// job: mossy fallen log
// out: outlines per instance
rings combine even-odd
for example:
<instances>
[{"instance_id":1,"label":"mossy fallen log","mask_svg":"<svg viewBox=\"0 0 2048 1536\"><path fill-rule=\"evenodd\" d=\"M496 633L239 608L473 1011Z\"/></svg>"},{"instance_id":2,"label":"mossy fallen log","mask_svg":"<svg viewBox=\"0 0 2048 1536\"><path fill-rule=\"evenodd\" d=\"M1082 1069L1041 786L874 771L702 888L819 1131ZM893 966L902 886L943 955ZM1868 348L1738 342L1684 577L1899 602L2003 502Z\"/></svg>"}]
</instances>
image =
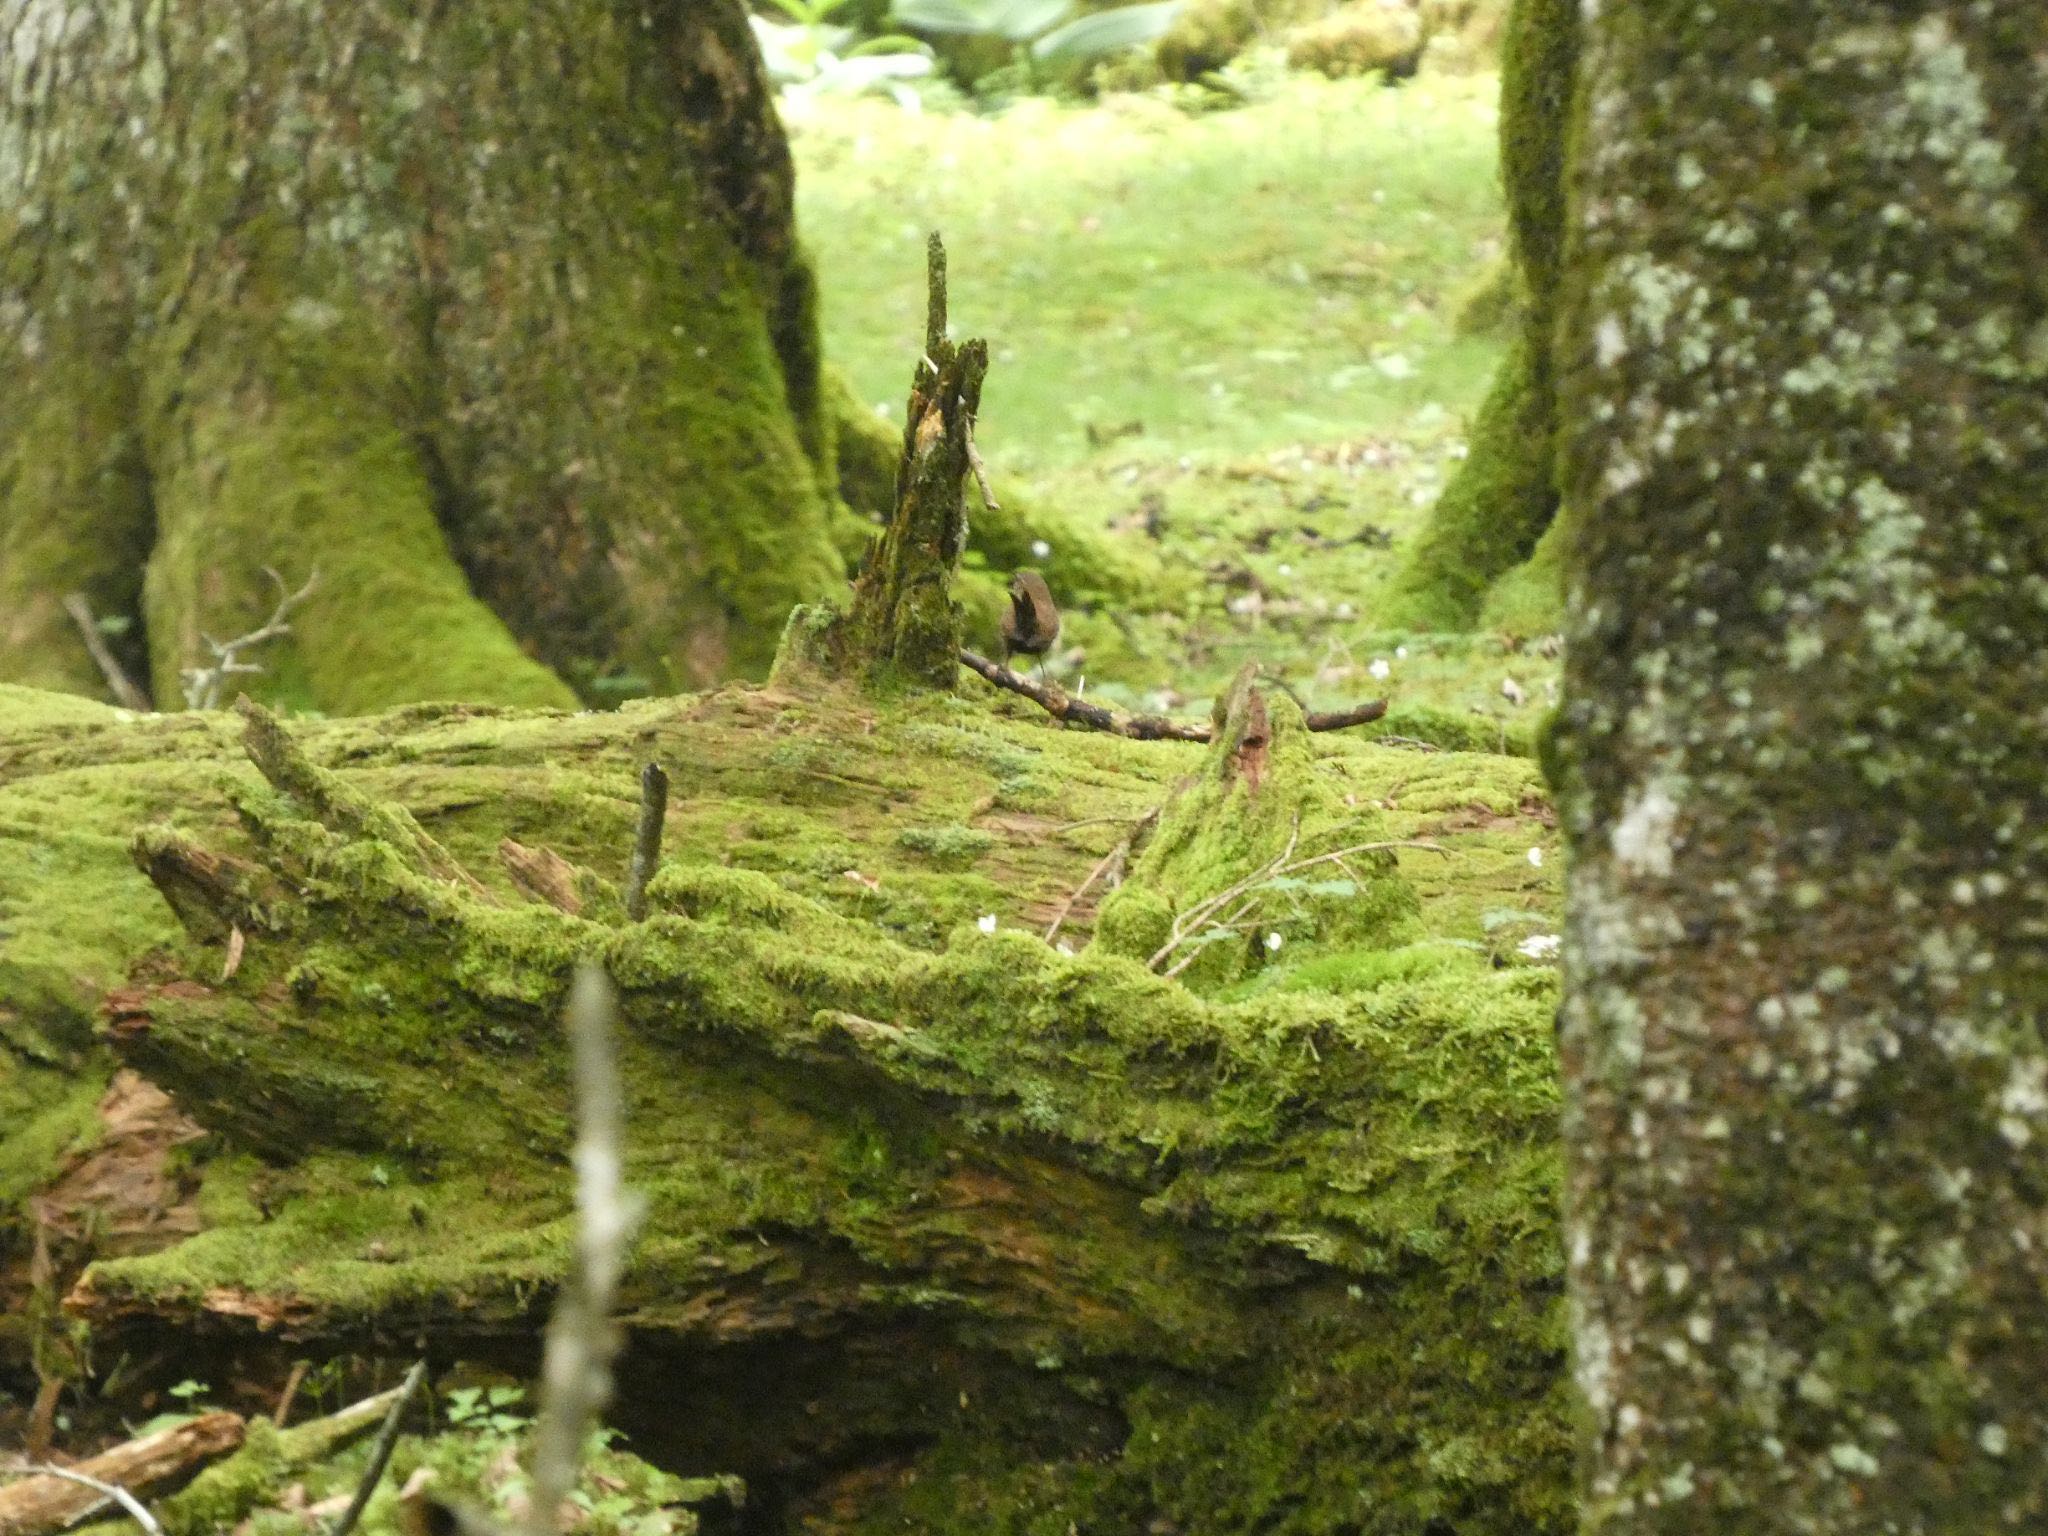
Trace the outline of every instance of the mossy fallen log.
<instances>
[{"instance_id":1,"label":"mossy fallen log","mask_svg":"<svg viewBox=\"0 0 2048 1536\"><path fill-rule=\"evenodd\" d=\"M1284 695L1237 692L1210 748L1075 733L942 694L895 700L743 689L596 716L424 706L347 723L121 716L0 689L0 923L16 934L0 976L12 1072L31 1040L76 1078L117 1057L165 1089L211 1133L194 1179L205 1230L153 1252L94 1263L67 1303L107 1341L167 1331L217 1350L270 1333L333 1349L411 1346L454 1357L527 1350L567 1253L566 1077L556 1018L574 962L599 957L620 987L633 1178L652 1212L625 1288L630 1347L619 1416L645 1453L682 1471L739 1471L791 1522L827 1530L1554 1531L1570 1522L1555 1216L1553 972L1485 951L1492 916L1551 898L1525 852L1549 836L1532 765L1515 757L1408 753L1307 733ZM1325 881L1279 886L1176 981L1148 969L1147 937L1282 852L1427 838L1452 855L1379 850ZM1070 954L1036 935L1103 857L1154 809L1161 813L1096 941ZM671 776L666 853L641 924L625 924L619 894L647 760ZM1095 892L1062 919L1072 945L1095 932ZM577 908L533 889L534 849Z\"/></svg>"}]
</instances>

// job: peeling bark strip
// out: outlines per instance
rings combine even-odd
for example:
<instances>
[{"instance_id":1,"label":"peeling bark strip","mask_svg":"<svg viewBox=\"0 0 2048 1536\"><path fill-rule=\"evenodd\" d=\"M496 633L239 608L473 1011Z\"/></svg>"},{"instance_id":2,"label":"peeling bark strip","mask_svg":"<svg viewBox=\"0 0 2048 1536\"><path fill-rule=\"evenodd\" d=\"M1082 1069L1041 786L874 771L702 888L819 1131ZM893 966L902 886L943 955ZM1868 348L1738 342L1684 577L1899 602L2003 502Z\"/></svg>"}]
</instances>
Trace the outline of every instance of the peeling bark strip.
<instances>
[{"instance_id":1,"label":"peeling bark strip","mask_svg":"<svg viewBox=\"0 0 2048 1536\"><path fill-rule=\"evenodd\" d=\"M1586 1529L1601 1533L2038 1531L2048 1519L2048 1057L2041 1037L2048 992L2048 647L2048 331L2040 252L2048 233L2048 12L2036 5L1866 4L1859 0L1606 0L1589 21L1566 327L1566 497L1582 515L1562 743L1573 862L1563 1046L1570 1162L1568 1235L1579 1383L1591 1410Z\"/></svg>"}]
</instances>

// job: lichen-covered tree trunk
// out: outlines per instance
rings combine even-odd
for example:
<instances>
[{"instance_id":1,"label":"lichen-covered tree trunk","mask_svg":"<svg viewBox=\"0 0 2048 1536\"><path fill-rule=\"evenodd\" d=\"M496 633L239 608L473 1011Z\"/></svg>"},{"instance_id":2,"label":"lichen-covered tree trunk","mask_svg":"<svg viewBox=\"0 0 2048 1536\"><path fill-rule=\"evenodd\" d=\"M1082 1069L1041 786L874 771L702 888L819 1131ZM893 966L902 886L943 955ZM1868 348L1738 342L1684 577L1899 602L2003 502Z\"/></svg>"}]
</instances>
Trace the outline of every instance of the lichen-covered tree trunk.
<instances>
[{"instance_id":1,"label":"lichen-covered tree trunk","mask_svg":"<svg viewBox=\"0 0 2048 1536\"><path fill-rule=\"evenodd\" d=\"M1562 1533L1571 1524L1548 967L1475 954L1480 910L1517 903L1537 781L1532 762L1311 738L1284 693L1239 690L1210 749L1076 732L915 691L880 712L867 692L766 688L580 715L427 705L364 720L285 722L210 712L124 721L108 707L0 687L0 1294L43 1245L42 1311L0 1331L0 1373L19 1372L24 1331L65 1376L166 1343L184 1374L230 1381L282 1334L298 1352L430 1348L438 1359L523 1360L568 1250L567 1090L558 1009L578 957L601 958L620 988L630 1177L650 1210L623 1292L630 1338L618 1415L641 1451L677 1469L741 1473L762 1531L1296 1533L1300 1536ZM1285 850L1350 852L1182 940L1202 961L1171 980L1146 963L1178 923ZM92 1106L111 1054L206 1131L179 1149L98 1128ZM642 923L625 921L617 883L632 844L640 764L652 758L672 781L664 854ZM1087 876L1127 840L1129 879L1110 904ZM146 1241L105 1191L178 1215ZM93 1352L57 1359L62 1295Z\"/></svg>"},{"instance_id":2,"label":"lichen-covered tree trunk","mask_svg":"<svg viewBox=\"0 0 2048 1536\"><path fill-rule=\"evenodd\" d=\"M1397 627L1460 629L1478 620L1492 584L1521 564L1531 564L1512 599L1503 593L1503 621L1524 628L1553 623L1558 603L1556 559L1530 560L1557 513L1555 340L1558 278L1564 234L1564 161L1580 29L1578 0L1514 0L1504 35L1500 143L1510 219L1510 260L1519 303L1515 335L1471 430L1470 452L1435 504L1414 548L1407 552L1378 622Z\"/></svg>"},{"instance_id":3,"label":"lichen-covered tree trunk","mask_svg":"<svg viewBox=\"0 0 2048 1536\"><path fill-rule=\"evenodd\" d=\"M75 589L125 632L114 642L167 708L178 703L180 669L208 659L206 644L254 629L274 598L263 568L319 582L257 687L271 696L339 711L436 696L540 703L686 683L765 666L790 604L830 592L843 572L830 536L832 452L821 396L811 275L793 239L790 162L738 0L490 0L426 7L371 0L183 0L143 7L0 0L0 656L0 677L95 693L101 682L61 604Z\"/></svg>"},{"instance_id":4,"label":"lichen-covered tree trunk","mask_svg":"<svg viewBox=\"0 0 2048 1536\"><path fill-rule=\"evenodd\" d=\"M1587 1530L1605 1533L1946 1532L2041 1529L2048 1519L2048 1095L2048 646L2048 293L2040 254L2048 240L2048 15L2037 6L1804 0L1609 0L1589 24L1566 335L1567 497L1579 517L1565 730L1572 978L1562 1037L1568 1100L1568 1231L1578 1376L1590 1409Z\"/></svg>"}]
</instances>

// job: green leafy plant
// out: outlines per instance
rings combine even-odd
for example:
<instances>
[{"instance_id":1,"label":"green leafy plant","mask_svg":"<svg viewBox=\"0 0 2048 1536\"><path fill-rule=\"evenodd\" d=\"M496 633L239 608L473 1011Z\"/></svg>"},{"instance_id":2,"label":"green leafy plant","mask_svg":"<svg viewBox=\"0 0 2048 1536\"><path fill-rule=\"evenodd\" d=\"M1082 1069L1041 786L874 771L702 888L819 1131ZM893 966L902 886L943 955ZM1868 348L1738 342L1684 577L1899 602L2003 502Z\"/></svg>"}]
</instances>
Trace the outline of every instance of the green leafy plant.
<instances>
[{"instance_id":1,"label":"green leafy plant","mask_svg":"<svg viewBox=\"0 0 2048 1536\"><path fill-rule=\"evenodd\" d=\"M891 16L896 25L924 33L996 39L1009 43L1027 72L1071 66L1156 41L1169 28L1180 8L1180 0L1155 0L1077 16L1078 0L894 0Z\"/></svg>"},{"instance_id":2,"label":"green leafy plant","mask_svg":"<svg viewBox=\"0 0 2048 1536\"><path fill-rule=\"evenodd\" d=\"M467 1387L451 1390L447 1396L447 1416L451 1425L468 1430L508 1436L520 1433L529 1423L527 1415L513 1411L524 1403L524 1390L513 1386L494 1386L489 1388Z\"/></svg>"},{"instance_id":3,"label":"green leafy plant","mask_svg":"<svg viewBox=\"0 0 2048 1536\"><path fill-rule=\"evenodd\" d=\"M907 81L929 74L933 66L928 48L917 39L900 33L860 40L857 29L834 21L854 0L768 0L790 20L784 24L756 15L750 19L770 75L785 95L854 94L877 89L889 91L907 106Z\"/></svg>"}]
</instances>

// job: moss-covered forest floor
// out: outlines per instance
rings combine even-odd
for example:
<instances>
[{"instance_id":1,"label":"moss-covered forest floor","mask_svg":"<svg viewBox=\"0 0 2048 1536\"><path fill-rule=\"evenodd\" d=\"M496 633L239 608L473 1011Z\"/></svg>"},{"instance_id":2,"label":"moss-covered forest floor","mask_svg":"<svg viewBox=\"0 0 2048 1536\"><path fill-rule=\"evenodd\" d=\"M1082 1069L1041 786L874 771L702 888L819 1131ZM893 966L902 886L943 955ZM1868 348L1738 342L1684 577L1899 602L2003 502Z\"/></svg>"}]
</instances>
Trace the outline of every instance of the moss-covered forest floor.
<instances>
[{"instance_id":1,"label":"moss-covered forest floor","mask_svg":"<svg viewBox=\"0 0 2048 1536\"><path fill-rule=\"evenodd\" d=\"M1555 669L1538 636L1404 636L1375 625L1375 602L1465 446L1463 433L1503 347L1503 211L1496 170L1497 77L1429 74L1399 87L1252 70L1244 104L1205 112L1163 95L1117 95L1089 105L1028 99L997 115L907 114L882 101L831 101L793 121L802 229L822 268L827 349L867 402L900 424L905 342L921 323L925 231L942 229L953 252L955 329L989 337L994 361L984 398L981 446L995 471L1023 481L1037 502L1159 560L1154 611L1071 614L1059 674L1130 707L1199 709L1246 658L1272 665L1316 708L1378 692L1466 717L1475 745L1487 729L1525 730L1545 706ZM1501 694L1511 676L1527 697L1519 707Z\"/></svg>"}]
</instances>

